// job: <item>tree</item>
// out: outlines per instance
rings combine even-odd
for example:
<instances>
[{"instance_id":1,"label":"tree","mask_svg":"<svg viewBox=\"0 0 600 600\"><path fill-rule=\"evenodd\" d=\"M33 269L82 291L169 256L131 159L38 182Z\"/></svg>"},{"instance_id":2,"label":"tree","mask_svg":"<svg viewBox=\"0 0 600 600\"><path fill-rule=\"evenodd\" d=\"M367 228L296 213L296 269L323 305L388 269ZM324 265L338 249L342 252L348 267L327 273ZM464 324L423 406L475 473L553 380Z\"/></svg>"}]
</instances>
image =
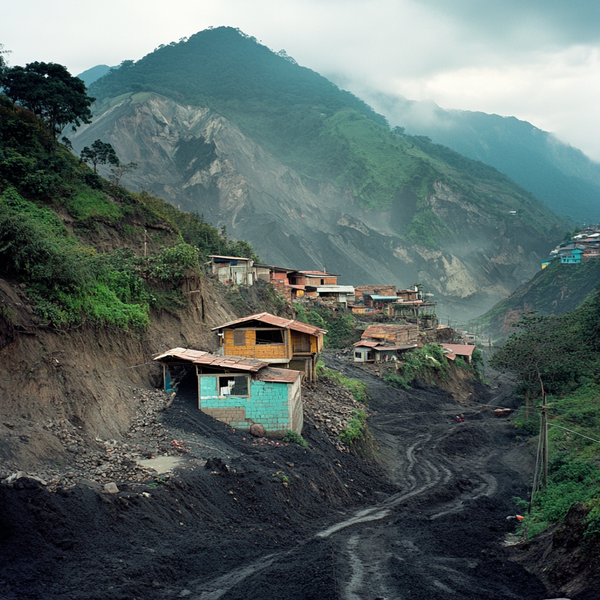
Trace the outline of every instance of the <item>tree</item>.
<instances>
[{"instance_id":1,"label":"tree","mask_svg":"<svg viewBox=\"0 0 600 600\"><path fill-rule=\"evenodd\" d=\"M23 67L17 66L10 68L5 66L0 82L4 92L12 101L31 111L47 123L55 138L71 122L74 130L83 123L91 123L92 115L90 108L95 99L88 96L84 82L78 78L72 76L64 66L54 63L33 62Z\"/></svg>"},{"instance_id":2,"label":"tree","mask_svg":"<svg viewBox=\"0 0 600 600\"><path fill-rule=\"evenodd\" d=\"M82 150L80 155L82 160L93 165L94 171L97 174L97 165L102 164L110 164L117 167L121 164L111 143L105 143L98 139L92 143L91 148L86 146Z\"/></svg>"},{"instance_id":3,"label":"tree","mask_svg":"<svg viewBox=\"0 0 600 600\"><path fill-rule=\"evenodd\" d=\"M121 163L113 164L110 169L111 174L109 175L109 179L113 185L118 186L123 176L136 169L139 165L135 162L131 162L123 164Z\"/></svg>"}]
</instances>

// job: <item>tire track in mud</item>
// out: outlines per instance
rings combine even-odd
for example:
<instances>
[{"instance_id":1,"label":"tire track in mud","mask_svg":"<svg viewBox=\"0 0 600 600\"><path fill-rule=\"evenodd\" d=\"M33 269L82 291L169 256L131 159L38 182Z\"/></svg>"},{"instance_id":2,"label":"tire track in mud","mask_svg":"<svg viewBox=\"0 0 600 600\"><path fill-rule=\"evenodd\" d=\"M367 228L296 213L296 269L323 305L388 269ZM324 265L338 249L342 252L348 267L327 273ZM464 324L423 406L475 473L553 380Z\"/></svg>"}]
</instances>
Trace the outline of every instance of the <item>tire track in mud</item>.
<instances>
[{"instance_id":1,"label":"tire track in mud","mask_svg":"<svg viewBox=\"0 0 600 600\"><path fill-rule=\"evenodd\" d=\"M480 432L482 425L474 422L453 426L448 419L458 408L447 397L435 402L422 400L417 392L403 393L362 372L361 380L367 381L376 411L369 421L371 429L381 446L390 480L402 489L374 506L354 512L346 518L318 531L290 550L269 555L198 586L191 600L217 600L231 592L239 598L240 586L255 576L264 581L269 575L287 569L296 556L307 556L304 546L310 543L329 543L335 556L331 587L336 589L335 596L348 600L406 598L425 598L429 600L449 597L485 600L531 598L543 597L513 594L499 584L469 576L469 569L478 569L479 561L458 555L448 556L428 539L440 535L437 523L454 518L467 510L467 504L491 499L498 494L500 484L488 467L499 451L489 448L489 441ZM447 451L455 442L457 434L473 435L469 453L457 459ZM333 363L332 367L355 377L358 371L348 365ZM413 400L429 410L403 411ZM463 491L456 483L466 480L472 488ZM425 531L426 523L431 523L432 531Z\"/></svg>"}]
</instances>

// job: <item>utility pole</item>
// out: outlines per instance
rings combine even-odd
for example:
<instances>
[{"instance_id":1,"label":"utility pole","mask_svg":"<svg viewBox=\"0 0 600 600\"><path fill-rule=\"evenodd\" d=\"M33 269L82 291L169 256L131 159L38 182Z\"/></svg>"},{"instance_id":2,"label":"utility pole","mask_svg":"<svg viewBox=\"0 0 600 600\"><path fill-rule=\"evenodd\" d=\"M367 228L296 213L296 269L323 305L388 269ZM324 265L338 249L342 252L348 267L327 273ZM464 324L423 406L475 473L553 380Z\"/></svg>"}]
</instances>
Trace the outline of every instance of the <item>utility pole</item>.
<instances>
[{"instance_id":1,"label":"utility pole","mask_svg":"<svg viewBox=\"0 0 600 600\"><path fill-rule=\"evenodd\" d=\"M546 396L544 392L543 399L543 404L541 407L542 412L541 417L541 429L540 434L542 437L542 483L545 488L547 486L548 464L548 438L547 415L548 406L546 403Z\"/></svg>"}]
</instances>

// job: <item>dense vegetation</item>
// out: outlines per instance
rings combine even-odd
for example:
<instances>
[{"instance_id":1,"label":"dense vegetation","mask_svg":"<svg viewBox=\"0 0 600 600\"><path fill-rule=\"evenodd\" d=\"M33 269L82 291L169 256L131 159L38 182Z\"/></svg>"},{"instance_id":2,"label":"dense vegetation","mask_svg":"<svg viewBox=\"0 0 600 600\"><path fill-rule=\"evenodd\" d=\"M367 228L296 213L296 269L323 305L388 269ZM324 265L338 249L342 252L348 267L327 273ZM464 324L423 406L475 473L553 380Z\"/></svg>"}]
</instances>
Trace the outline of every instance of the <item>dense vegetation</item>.
<instances>
[{"instance_id":1,"label":"dense vegetation","mask_svg":"<svg viewBox=\"0 0 600 600\"><path fill-rule=\"evenodd\" d=\"M252 256L252 248L243 242L232 243L198 216L182 213L164 202L145 193L133 194L102 179L66 148L55 141L52 123L48 124L32 113L16 105L8 97L0 95L0 275L26 283L28 295L42 324L63 328L77 326L85 322L97 325L112 325L124 328L141 328L148 324L150 307L177 306L184 302L177 289L177 283L211 253L233 253ZM96 245L101 229L115 229L127 247L101 252ZM144 243L150 251L144 253Z\"/></svg>"},{"instance_id":2,"label":"dense vegetation","mask_svg":"<svg viewBox=\"0 0 600 600\"><path fill-rule=\"evenodd\" d=\"M561 264L559 260L552 261L545 269L541 270L528 282L517 289L507 298L498 303L483 315L472 322L471 326L485 332L492 340L505 339L514 331L510 325L519 320L520 316L533 308L541 315L560 315L576 309L585 299L592 295L595 287L600 281L600 260L592 259L578 264Z\"/></svg>"},{"instance_id":3,"label":"dense vegetation","mask_svg":"<svg viewBox=\"0 0 600 600\"><path fill-rule=\"evenodd\" d=\"M305 306L300 303L295 303L294 307L296 311L296 319L302 322L327 330L328 332L324 337L324 344L325 348L335 348L340 349L347 348L360 339L360 334L356 328L355 323L355 319L351 313L340 313L337 311L333 311L325 307L313 307L307 311Z\"/></svg>"},{"instance_id":4,"label":"dense vegetation","mask_svg":"<svg viewBox=\"0 0 600 600\"><path fill-rule=\"evenodd\" d=\"M349 191L362 207L375 210L390 209L404 191L411 191L417 199L415 210L398 227L398 234L416 243L434 248L440 247L440 240L451 237L452 229L433 212L426 202L438 183L446 183L468 202L482 206L496 217L504 220L510 210L519 210L518 222L545 234L556 220L539 201L491 167L465 158L424 138L415 138L403 134L399 127L391 132L385 119L360 100L309 69L301 67L283 52L276 53L234 28L222 27L198 33L189 39L161 47L137 62L127 61L91 85L91 92L99 98L99 110L138 92L157 92L180 102L211 107L238 125L242 131L301 174L309 184L331 183L337 188Z\"/></svg>"},{"instance_id":5,"label":"dense vegetation","mask_svg":"<svg viewBox=\"0 0 600 600\"><path fill-rule=\"evenodd\" d=\"M519 322L519 329L495 355L491 363L494 368L513 370L518 378L520 391L524 394L526 402L518 417L519 426L535 434L539 433L540 415L533 407L545 393L549 406L549 484L535 496L531 513L524 523L524 528L531 533L539 532L549 524L559 522L575 502L586 502L591 510L588 516L588 531L590 535L600 532L600 467L598 460L600 439L600 290L575 310L562 316L538 317L530 314Z\"/></svg>"},{"instance_id":6,"label":"dense vegetation","mask_svg":"<svg viewBox=\"0 0 600 600\"><path fill-rule=\"evenodd\" d=\"M450 364L441 347L433 344L428 344L422 347L406 353L404 360L399 363L396 372L385 374L384 379L388 385L399 388L410 389L415 380L420 380L428 384L435 385L435 379L445 380L450 370ZM481 353L478 349L474 349L470 364L466 363L462 358L457 356L454 361L455 366L470 372L475 379L481 380L480 368L483 364L483 358Z\"/></svg>"}]
</instances>

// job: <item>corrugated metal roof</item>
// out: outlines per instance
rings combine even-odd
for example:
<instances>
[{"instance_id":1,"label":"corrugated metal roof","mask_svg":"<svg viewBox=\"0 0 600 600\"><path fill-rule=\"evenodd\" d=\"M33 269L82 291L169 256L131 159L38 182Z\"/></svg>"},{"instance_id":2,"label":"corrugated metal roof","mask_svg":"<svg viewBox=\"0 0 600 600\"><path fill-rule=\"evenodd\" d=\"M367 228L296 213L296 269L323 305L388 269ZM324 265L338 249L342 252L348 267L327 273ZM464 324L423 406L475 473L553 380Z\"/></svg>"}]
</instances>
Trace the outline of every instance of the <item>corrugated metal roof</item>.
<instances>
[{"instance_id":1,"label":"corrugated metal roof","mask_svg":"<svg viewBox=\"0 0 600 600\"><path fill-rule=\"evenodd\" d=\"M385 301L394 302L398 301L398 297L394 295L395 296L386 296L375 294L363 293L363 297L367 296L371 298L375 301Z\"/></svg>"},{"instance_id":2,"label":"corrugated metal roof","mask_svg":"<svg viewBox=\"0 0 600 600\"><path fill-rule=\"evenodd\" d=\"M229 260L236 260L249 261L253 259L243 257L225 256L219 255L209 255L210 258L224 259Z\"/></svg>"},{"instance_id":3,"label":"corrugated metal roof","mask_svg":"<svg viewBox=\"0 0 600 600\"><path fill-rule=\"evenodd\" d=\"M370 341L360 341L353 344L354 347L365 347L374 348L380 345L380 342Z\"/></svg>"},{"instance_id":4,"label":"corrugated metal roof","mask_svg":"<svg viewBox=\"0 0 600 600\"><path fill-rule=\"evenodd\" d=\"M177 358L189 361L193 361L198 358L210 353L191 349L179 348L175 348L170 350L155 357L154 359L159 361L165 358L170 357Z\"/></svg>"},{"instance_id":5,"label":"corrugated metal roof","mask_svg":"<svg viewBox=\"0 0 600 600\"><path fill-rule=\"evenodd\" d=\"M319 293L330 292L334 292L354 294L355 292L355 287L348 285L326 285L322 286L317 286L316 290Z\"/></svg>"},{"instance_id":6,"label":"corrugated metal roof","mask_svg":"<svg viewBox=\"0 0 600 600\"><path fill-rule=\"evenodd\" d=\"M259 371L254 378L259 381L291 384L296 382L302 374L300 371L284 369L277 369L272 367L268 367Z\"/></svg>"},{"instance_id":7,"label":"corrugated metal roof","mask_svg":"<svg viewBox=\"0 0 600 600\"><path fill-rule=\"evenodd\" d=\"M253 320L283 328L289 329L316 336L320 334L326 334L328 331L323 329L297 321L278 317L267 312L263 312L229 322L217 327L212 328L212 331L226 328L248 322Z\"/></svg>"},{"instance_id":8,"label":"corrugated metal roof","mask_svg":"<svg viewBox=\"0 0 600 600\"><path fill-rule=\"evenodd\" d=\"M449 349L450 353L461 356L471 356L476 346L472 345L454 344L446 344L441 344L442 348Z\"/></svg>"},{"instance_id":9,"label":"corrugated metal roof","mask_svg":"<svg viewBox=\"0 0 600 600\"><path fill-rule=\"evenodd\" d=\"M417 325L400 325L388 324L386 325L371 325L366 328L361 337L364 338L389 336L408 330L406 329L418 330Z\"/></svg>"},{"instance_id":10,"label":"corrugated metal roof","mask_svg":"<svg viewBox=\"0 0 600 600\"><path fill-rule=\"evenodd\" d=\"M233 356L225 356L205 355L207 356L202 356L193 361L195 364L213 367L218 367L245 371L256 372L267 367L268 363L260 360L243 357Z\"/></svg>"}]
</instances>

